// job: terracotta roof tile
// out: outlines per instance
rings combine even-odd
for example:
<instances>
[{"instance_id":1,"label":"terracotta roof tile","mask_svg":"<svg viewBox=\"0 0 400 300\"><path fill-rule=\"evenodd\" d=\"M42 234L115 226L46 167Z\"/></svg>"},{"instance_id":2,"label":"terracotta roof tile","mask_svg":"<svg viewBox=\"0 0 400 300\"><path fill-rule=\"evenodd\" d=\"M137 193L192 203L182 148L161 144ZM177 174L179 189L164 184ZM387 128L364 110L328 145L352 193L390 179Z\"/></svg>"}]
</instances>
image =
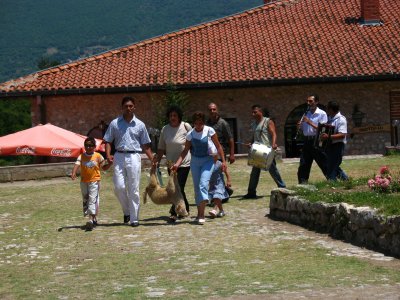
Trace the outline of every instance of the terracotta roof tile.
<instances>
[{"instance_id":1,"label":"terracotta roof tile","mask_svg":"<svg viewBox=\"0 0 400 300\"><path fill-rule=\"evenodd\" d=\"M34 92L46 89L53 89L57 90L83 88L142 87L165 85L171 76L173 81L179 84L194 84L287 79L344 78L354 76L376 76L388 74L400 74L400 46L399 23L400 1L380 0L380 9L383 26L362 26L356 21L360 16L360 0L299 0L285 1L284 0L251 9L245 12L156 37L117 49L0 84L0 94L17 91Z\"/></svg>"}]
</instances>

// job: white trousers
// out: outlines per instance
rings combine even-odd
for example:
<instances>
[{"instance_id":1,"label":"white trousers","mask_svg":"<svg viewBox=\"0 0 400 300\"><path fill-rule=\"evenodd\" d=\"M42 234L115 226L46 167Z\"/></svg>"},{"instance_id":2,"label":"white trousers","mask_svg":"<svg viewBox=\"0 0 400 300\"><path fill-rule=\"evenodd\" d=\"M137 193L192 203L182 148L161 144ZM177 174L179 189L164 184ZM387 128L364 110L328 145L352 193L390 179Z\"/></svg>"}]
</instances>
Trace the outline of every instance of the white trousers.
<instances>
[{"instance_id":1,"label":"white trousers","mask_svg":"<svg viewBox=\"0 0 400 300\"><path fill-rule=\"evenodd\" d=\"M100 181L95 181L97 182L80 182L80 186L82 195L83 205L83 212L84 216L91 215L97 215L98 213L100 199L99 195L100 185Z\"/></svg>"},{"instance_id":2,"label":"white trousers","mask_svg":"<svg viewBox=\"0 0 400 300\"><path fill-rule=\"evenodd\" d=\"M121 205L124 215L130 215L130 223L138 222L139 218L140 199L139 194L139 189L141 170L141 156L137 153L133 154L116 152L114 156L114 174L113 179L116 197L117 197Z\"/></svg>"}]
</instances>

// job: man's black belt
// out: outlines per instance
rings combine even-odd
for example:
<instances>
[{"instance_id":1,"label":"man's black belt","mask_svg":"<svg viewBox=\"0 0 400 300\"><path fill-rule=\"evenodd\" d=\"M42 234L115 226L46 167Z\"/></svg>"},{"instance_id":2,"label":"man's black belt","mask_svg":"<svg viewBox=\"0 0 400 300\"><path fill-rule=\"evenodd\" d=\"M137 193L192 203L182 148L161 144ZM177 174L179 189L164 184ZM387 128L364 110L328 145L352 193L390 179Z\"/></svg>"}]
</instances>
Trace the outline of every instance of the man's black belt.
<instances>
[{"instance_id":1,"label":"man's black belt","mask_svg":"<svg viewBox=\"0 0 400 300\"><path fill-rule=\"evenodd\" d=\"M141 153L139 151L135 151L125 150L116 150L116 152L123 153L127 153L132 154Z\"/></svg>"}]
</instances>

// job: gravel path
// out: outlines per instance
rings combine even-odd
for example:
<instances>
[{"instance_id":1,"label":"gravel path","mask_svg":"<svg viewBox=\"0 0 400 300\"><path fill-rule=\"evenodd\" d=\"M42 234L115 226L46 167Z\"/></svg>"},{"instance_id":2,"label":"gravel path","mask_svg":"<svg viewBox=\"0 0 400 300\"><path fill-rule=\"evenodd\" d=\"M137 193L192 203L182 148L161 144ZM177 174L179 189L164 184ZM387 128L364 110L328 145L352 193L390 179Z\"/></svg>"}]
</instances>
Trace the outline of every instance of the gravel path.
<instances>
[{"instance_id":1,"label":"gravel path","mask_svg":"<svg viewBox=\"0 0 400 300\"><path fill-rule=\"evenodd\" d=\"M269 240L264 242L276 243L282 240L289 240L306 239L319 248L323 248L328 251L328 255L339 256L354 257L365 261L377 267L388 267L400 271L400 260L383 254L359 247L330 238L327 234L321 234L284 222L274 221L268 217L268 211L261 212L253 209L243 210L235 208L235 212L230 215L222 227L221 223L213 221L213 224L206 223L206 226L215 226L220 232L229 231L229 226L236 226L239 222L247 225L242 227L243 232L236 237L241 240L250 231L252 235L265 239L267 235ZM235 299L239 300L256 299L365 299L400 299L400 283L392 285L369 285L357 286L346 288L339 287L335 288L315 289L310 286L299 286L298 291L279 291L273 294L253 295L241 295L229 297L223 299ZM33 186L46 186L68 182L72 179L66 178L56 178L56 179L36 181L29 181L14 183L1 183L0 187L17 186L22 188ZM182 224L182 226L175 226L172 232L169 226L157 226L159 234L168 240L168 235L171 235L171 241L173 241L173 236L178 235L181 230L185 230L185 234L192 232L194 228L190 229L189 225ZM130 245L134 248L146 247L147 243L145 235L139 239L134 233L132 236L124 236L123 241L125 245L132 240ZM148 228L153 225L165 225L165 220L149 220L141 223L145 226L147 222ZM121 236L117 235L109 237L113 243L122 243ZM170 244L163 244L163 251L170 250L172 251L175 243L171 242ZM103 220L107 223L112 223L116 220ZM210 299L220 299L211 295ZM106 228L99 227L98 230L106 230ZM154 298L150 294L149 298ZM263 199L260 201L267 201ZM227 248L229 251L229 244Z\"/></svg>"}]
</instances>

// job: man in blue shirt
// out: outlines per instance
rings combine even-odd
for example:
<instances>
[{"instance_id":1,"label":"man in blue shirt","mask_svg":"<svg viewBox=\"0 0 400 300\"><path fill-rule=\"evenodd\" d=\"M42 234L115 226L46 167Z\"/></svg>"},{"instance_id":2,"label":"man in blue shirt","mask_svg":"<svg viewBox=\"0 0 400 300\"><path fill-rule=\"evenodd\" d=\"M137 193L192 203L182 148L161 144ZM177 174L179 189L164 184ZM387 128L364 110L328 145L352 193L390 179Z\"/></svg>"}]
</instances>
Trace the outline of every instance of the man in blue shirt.
<instances>
[{"instance_id":1,"label":"man in blue shirt","mask_svg":"<svg viewBox=\"0 0 400 300\"><path fill-rule=\"evenodd\" d=\"M134 113L135 107L134 97L124 97L122 100L122 115L113 120L110 124L105 134L104 139L106 143L106 154L108 162L113 162L114 166L114 173L113 180L115 189L115 193L121 205L124 215L124 223L130 222L131 226L135 227L139 225L139 208L140 204L139 189L141 170L141 157L142 147L148 158L152 161L153 155L150 146L151 141L144 123L137 118ZM114 143L116 151L114 155L111 154L111 143Z\"/></svg>"}]
</instances>

